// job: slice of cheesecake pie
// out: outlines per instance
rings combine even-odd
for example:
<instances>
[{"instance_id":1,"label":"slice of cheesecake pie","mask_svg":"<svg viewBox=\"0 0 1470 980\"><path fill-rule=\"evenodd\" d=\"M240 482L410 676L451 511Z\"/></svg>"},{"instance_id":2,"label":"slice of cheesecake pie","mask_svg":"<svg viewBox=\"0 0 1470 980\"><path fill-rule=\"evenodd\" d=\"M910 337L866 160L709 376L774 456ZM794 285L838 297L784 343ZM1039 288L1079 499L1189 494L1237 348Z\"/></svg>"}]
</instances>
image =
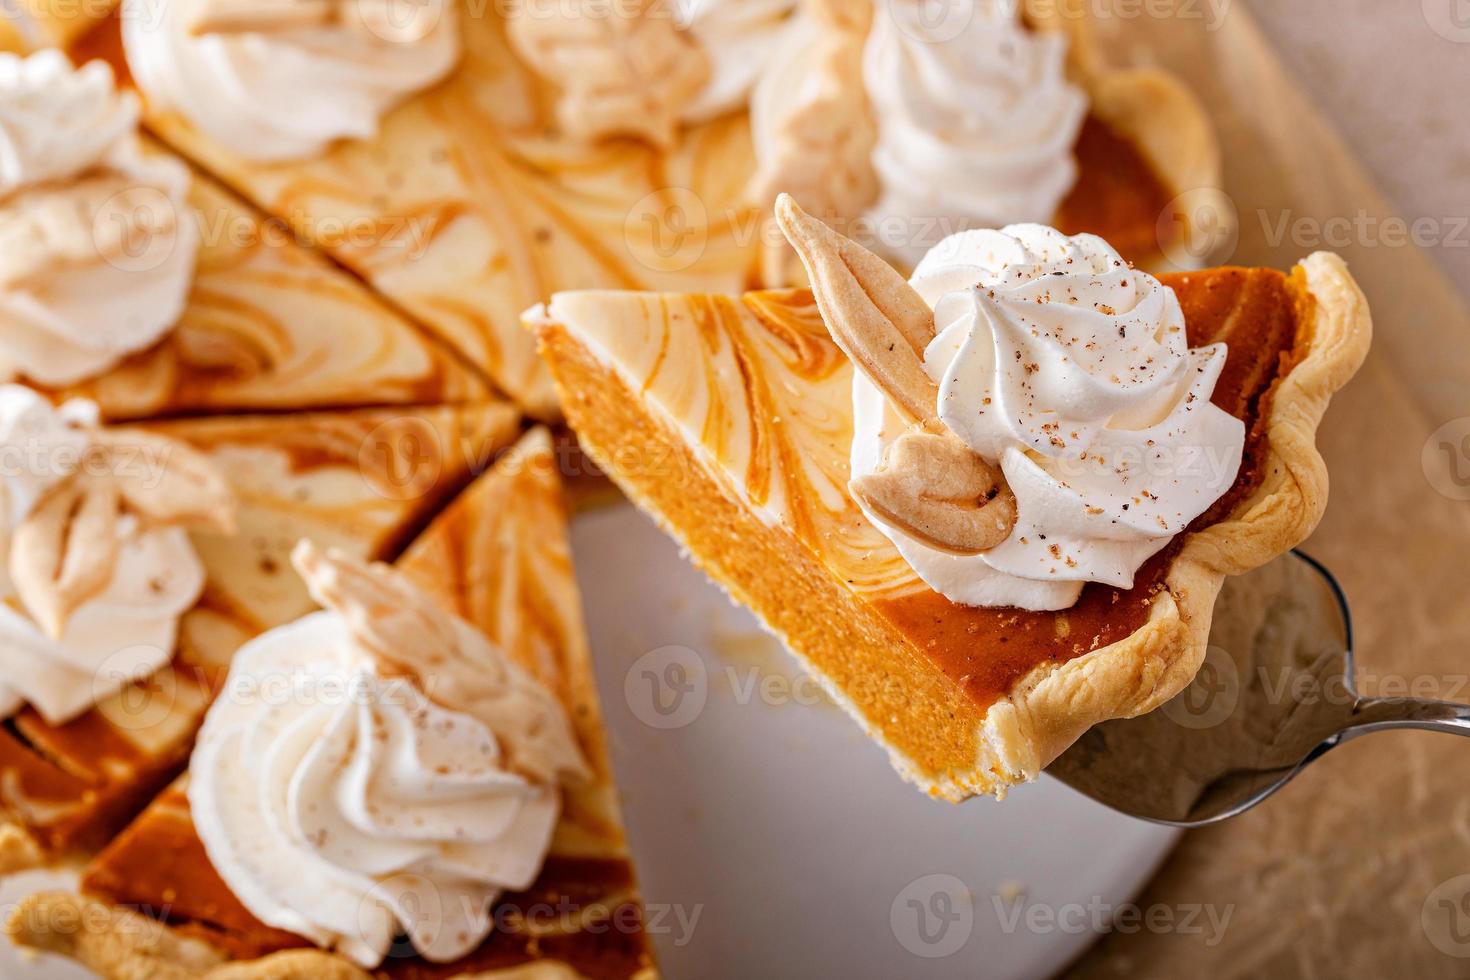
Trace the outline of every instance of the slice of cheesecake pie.
<instances>
[{"instance_id":1,"label":"slice of cheesecake pie","mask_svg":"<svg viewBox=\"0 0 1470 980\"><path fill-rule=\"evenodd\" d=\"M889 753L900 772L936 796L957 800L1031 779L1093 723L1152 710L1178 692L1199 669L1216 594L1225 575L1246 572L1291 547L1312 531L1325 506L1327 476L1313 438L1330 396L1352 376L1366 353L1371 329L1366 302L1338 257L1315 253L1290 272L1232 267L1154 277L1128 266L1104 241L1032 225L954 235L923 258L911 284L873 255L784 200L777 213L813 280L816 291L753 292L742 297L594 292L562 293L528 316L564 396L568 418L588 452L739 601L751 608Z\"/></svg>"},{"instance_id":2,"label":"slice of cheesecake pie","mask_svg":"<svg viewBox=\"0 0 1470 980\"><path fill-rule=\"evenodd\" d=\"M245 641L312 608L306 588L289 564L290 549L304 536L368 559L395 555L440 506L515 437L518 417L508 404L210 419L162 423L150 428L98 428L95 407L75 400L56 410L24 386L0 386L0 414L7 458L18 461L3 480L8 574L0 611L0 717L0 874L93 853L181 770L212 693L221 685L234 651Z\"/></svg>"},{"instance_id":3,"label":"slice of cheesecake pie","mask_svg":"<svg viewBox=\"0 0 1470 980\"><path fill-rule=\"evenodd\" d=\"M386 977L622 978L652 975L632 868L626 853L565 533L565 519L547 433L536 430L471 487L408 547L392 572L304 542L292 557L325 610L266 634L244 648L201 736L187 779L170 789L83 872L83 897L50 893L23 901L9 918L8 934L23 945L74 957L104 977L325 978ZM272 677L294 678L285 698L264 698ZM342 699L329 698L331 680L345 681ZM65 926L77 914L92 923L85 931Z\"/></svg>"},{"instance_id":4,"label":"slice of cheesecake pie","mask_svg":"<svg viewBox=\"0 0 1470 980\"><path fill-rule=\"evenodd\" d=\"M111 420L186 414L484 400L489 390L480 376L340 268L299 245L289 227L260 213L138 132L139 104L134 93L117 91L110 68L100 62L76 69L54 49L30 56L0 55L0 134L16 153L0 185L0 309L7 325L0 337L0 375L45 389L57 399L85 395Z\"/></svg>"}]
</instances>

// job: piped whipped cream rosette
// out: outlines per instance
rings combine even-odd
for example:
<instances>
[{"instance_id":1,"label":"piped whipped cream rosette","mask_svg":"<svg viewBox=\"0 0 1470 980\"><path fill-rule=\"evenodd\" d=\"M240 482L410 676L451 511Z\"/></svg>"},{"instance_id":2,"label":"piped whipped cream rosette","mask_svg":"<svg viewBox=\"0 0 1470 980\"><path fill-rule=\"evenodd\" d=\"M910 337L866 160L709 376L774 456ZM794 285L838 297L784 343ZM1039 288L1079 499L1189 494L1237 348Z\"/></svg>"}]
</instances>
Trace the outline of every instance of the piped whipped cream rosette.
<instances>
[{"instance_id":1,"label":"piped whipped cream rosette","mask_svg":"<svg viewBox=\"0 0 1470 980\"><path fill-rule=\"evenodd\" d=\"M1078 171L1073 149L1089 108L1087 93L1067 79L1068 37L1062 33L1028 31L1016 0L974 0L945 4L915 0L853 5L872 8L870 17L828 15L829 0L814 0L802 37L779 48L755 89L752 122L761 171L753 187L796 188L813 161L810 145L789 138L790 121L815 111L842 117L847 142L824 156L841 161L845 182L855 187L877 186L855 210L845 199L814 206L846 220L865 219L885 249L912 266L934 240L933 233L1050 219L1075 183ZM825 53L832 44L860 46L858 64ZM865 153L859 164L851 159L854 149Z\"/></svg>"},{"instance_id":2,"label":"piped whipped cream rosette","mask_svg":"<svg viewBox=\"0 0 1470 980\"><path fill-rule=\"evenodd\" d=\"M0 377L20 375L45 385L66 386L105 372L128 355L151 346L174 325L182 311L191 285L199 233L186 200L192 180L185 165L163 156L143 155L138 138L139 107L135 96L117 91L111 69L99 61L74 69L62 53L50 49L25 58L0 53L0 312L7 326L0 334Z\"/></svg>"},{"instance_id":3,"label":"piped whipped cream rosette","mask_svg":"<svg viewBox=\"0 0 1470 980\"><path fill-rule=\"evenodd\" d=\"M1126 264L1106 242L1092 235L1070 237L1036 224L962 233L947 239L922 259L910 284L865 250L807 216L786 197L776 213L807 269L829 330L855 363L851 491L863 509L928 586L959 604L1057 610L1074 604L1088 581L1129 588L1139 567L1216 502L1233 483L1242 461L1244 424L1209 401L1226 361L1224 344L1189 350L1182 311L1172 289Z\"/></svg>"},{"instance_id":4,"label":"piped whipped cream rosette","mask_svg":"<svg viewBox=\"0 0 1470 980\"><path fill-rule=\"evenodd\" d=\"M212 865L253 916L373 968L381 962L397 936L405 933L424 959L448 963L474 950L493 927L491 906L502 891L528 888L541 870L561 808L560 783L591 776L566 712L551 691L467 622L438 608L429 597L388 566L365 564L301 543L292 560L324 610L259 636L236 653L224 692L207 716L190 766L189 800L193 818Z\"/></svg>"},{"instance_id":5,"label":"piped whipped cream rosette","mask_svg":"<svg viewBox=\"0 0 1470 980\"><path fill-rule=\"evenodd\" d=\"M916 2L881 3L865 48L862 81L874 110L878 136L872 159L883 190L868 214L884 243L912 263L923 253L923 244L914 244L913 218L938 219L949 231L1050 219L1078 177L1073 148L1089 108L1086 93L1067 80L1068 37L1058 32L1029 32L1021 21L1018 0L974 0L957 6L943 5L944 15L931 24ZM903 228L892 240L882 236L885 222L896 219Z\"/></svg>"},{"instance_id":6,"label":"piped whipped cream rosette","mask_svg":"<svg viewBox=\"0 0 1470 980\"><path fill-rule=\"evenodd\" d=\"M213 141L248 160L279 161L316 157L338 139L369 139L377 134L382 117L400 102L446 77L460 57L459 10L454 0L409 4L388 0L272 0L125 0L122 13L124 50L135 81L156 109L177 111Z\"/></svg>"},{"instance_id":7,"label":"piped whipped cream rosette","mask_svg":"<svg viewBox=\"0 0 1470 980\"><path fill-rule=\"evenodd\" d=\"M79 399L55 408L35 392L18 384L0 387L0 590L0 718L30 704L50 725L68 722L130 683L151 675L172 660L180 619L195 603L205 584L204 570L188 534L189 529L230 530L233 520L233 496L204 457L181 443L138 431L100 429L96 405Z\"/></svg>"}]
</instances>

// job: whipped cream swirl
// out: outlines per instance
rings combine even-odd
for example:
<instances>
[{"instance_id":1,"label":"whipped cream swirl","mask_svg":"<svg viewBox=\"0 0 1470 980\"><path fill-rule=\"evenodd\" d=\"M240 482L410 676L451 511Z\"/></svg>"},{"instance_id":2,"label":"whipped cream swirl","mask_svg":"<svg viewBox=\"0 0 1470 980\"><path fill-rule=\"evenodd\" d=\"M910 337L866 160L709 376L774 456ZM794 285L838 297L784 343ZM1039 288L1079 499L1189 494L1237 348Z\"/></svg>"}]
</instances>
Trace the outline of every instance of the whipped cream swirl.
<instances>
[{"instance_id":1,"label":"whipped cream swirl","mask_svg":"<svg viewBox=\"0 0 1470 980\"><path fill-rule=\"evenodd\" d=\"M693 34L709 60L711 75L698 97L682 111L686 122L700 122L744 106L758 79L789 36L799 28L796 0L675 0L674 12L678 25Z\"/></svg>"},{"instance_id":2,"label":"whipped cream swirl","mask_svg":"<svg viewBox=\"0 0 1470 980\"><path fill-rule=\"evenodd\" d=\"M411 22L396 23L395 5L366 2L344 4L318 21L296 20L263 7L258 15L222 0L124 0L123 37L128 64L138 85L156 109L177 111L212 141L247 160L279 161L316 157L337 139L369 139L377 134L381 118L399 102L445 78L459 61L460 45L457 3L447 0L416 6Z\"/></svg>"},{"instance_id":3,"label":"whipped cream swirl","mask_svg":"<svg viewBox=\"0 0 1470 980\"><path fill-rule=\"evenodd\" d=\"M191 178L184 164L164 156L142 154L137 135L139 108L135 96L117 91L110 67L97 61L75 70L61 52L49 49L25 58L0 53L0 314L7 324L0 334L0 377L21 375L42 384L64 387L103 373L129 354L153 345L180 317L192 280L199 235L187 202Z\"/></svg>"},{"instance_id":4,"label":"whipped cream swirl","mask_svg":"<svg viewBox=\"0 0 1470 980\"><path fill-rule=\"evenodd\" d=\"M1073 605L1086 581L1131 588L1136 570L1224 494L1236 479L1243 453L1244 424L1209 401L1227 360L1224 343L1189 350L1182 311L1173 290L1127 264L1104 240L1087 234L1070 238L1040 225L1017 225L997 231L969 231L948 238L923 257L910 283L935 310L936 336L924 352L924 369L939 387L937 415L971 450L1000 466L1017 503L1018 523L1004 543L979 555L957 556L920 543L869 512L924 581L951 600L968 605L1054 610ZM886 446L905 429L878 389L859 373L854 380L855 431L851 463L855 476L877 471Z\"/></svg>"},{"instance_id":5,"label":"whipped cream swirl","mask_svg":"<svg viewBox=\"0 0 1470 980\"><path fill-rule=\"evenodd\" d=\"M328 608L258 637L235 654L226 688L206 718L191 764L189 794L192 815L212 863L236 896L259 920L340 952L368 969L379 965L398 934L405 932L420 955L433 962L450 962L472 951L494 926L490 907L502 890L527 888L539 873L560 812L559 779L588 774L565 712L549 691L468 623L434 607L430 599L386 566L369 566L301 544L293 558L315 597Z\"/></svg>"},{"instance_id":6,"label":"whipped cream swirl","mask_svg":"<svg viewBox=\"0 0 1470 980\"><path fill-rule=\"evenodd\" d=\"M935 242L914 225L916 219L935 220L941 233L1020 222L1049 221L1076 180L1077 166L1072 150L1089 106L1085 94L1066 79L1067 37L1055 32L1029 32L1021 22L1016 0L968 0L943 7L943 16L927 24L922 4L878 4L864 54L864 83L875 113L879 136L872 160L882 182L881 196L868 215L885 247L911 265Z\"/></svg>"},{"instance_id":7,"label":"whipped cream swirl","mask_svg":"<svg viewBox=\"0 0 1470 980\"><path fill-rule=\"evenodd\" d=\"M49 634L22 600L12 577L12 538L49 492L81 470L109 464L92 451L99 413L93 403L77 399L55 408L32 390L18 385L0 385L0 543L6 560L0 563L0 717L7 717L28 703L50 724L67 723L129 683L155 673L172 659L180 618L194 605L204 586L205 572L185 529L171 526L146 528L133 516L123 516L118 529L120 545L114 571L105 587L70 613L59 636ZM168 464L141 451L126 465L138 468L140 481L146 485L150 469Z\"/></svg>"}]
</instances>

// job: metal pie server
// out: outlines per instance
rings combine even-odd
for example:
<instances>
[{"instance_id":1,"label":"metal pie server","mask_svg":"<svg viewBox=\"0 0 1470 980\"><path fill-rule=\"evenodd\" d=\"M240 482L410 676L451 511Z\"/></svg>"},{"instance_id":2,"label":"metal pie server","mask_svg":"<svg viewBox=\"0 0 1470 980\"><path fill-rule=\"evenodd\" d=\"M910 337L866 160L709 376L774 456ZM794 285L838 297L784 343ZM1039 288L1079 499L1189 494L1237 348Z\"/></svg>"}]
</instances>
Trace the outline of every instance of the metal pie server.
<instances>
[{"instance_id":1,"label":"metal pie server","mask_svg":"<svg viewBox=\"0 0 1470 980\"><path fill-rule=\"evenodd\" d=\"M1365 698L1356 692L1350 612L1342 590L1325 566L1295 551L1247 575L1228 579L1217 602L1206 662L1191 685L1160 709L1138 718L1106 722L1093 728L1045 770L1072 788L1120 812L1146 820L1183 827L1201 826L1236 816L1262 802L1326 752L1363 734L1405 728L1470 735L1470 705L1408 697Z\"/></svg>"}]
</instances>

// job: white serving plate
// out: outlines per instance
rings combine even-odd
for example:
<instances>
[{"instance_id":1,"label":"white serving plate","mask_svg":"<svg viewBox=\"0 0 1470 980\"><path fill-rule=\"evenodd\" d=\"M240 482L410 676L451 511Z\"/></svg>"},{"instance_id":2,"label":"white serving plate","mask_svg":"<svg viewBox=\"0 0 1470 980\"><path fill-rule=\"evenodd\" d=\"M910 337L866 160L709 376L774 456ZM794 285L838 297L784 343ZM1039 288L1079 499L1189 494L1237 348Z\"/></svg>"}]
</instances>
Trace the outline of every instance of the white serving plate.
<instances>
[{"instance_id":1,"label":"white serving plate","mask_svg":"<svg viewBox=\"0 0 1470 980\"><path fill-rule=\"evenodd\" d=\"M956 806L932 800L898 778L882 751L804 675L780 644L681 557L676 546L636 510L626 505L584 513L574 523L573 542L616 769L662 973L671 978L1033 978L1053 975L1087 947L1110 919L1108 912L1131 900L1178 838L1176 831L1119 816L1049 779L1016 790L1002 804L983 799ZM699 915L690 934L680 933L679 909L687 922Z\"/></svg>"},{"instance_id":2,"label":"white serving plate","mask_svg":"<svg viewBox=\"0 0 1470 980\"><path fill-rule=\"evenodd\" d=\"M1057 972L1091 943L1116 910L1131 900L1178 837L1174 831L1120 817L1048 779L1016 791L1002 804L980 799L958 807L931 800L899 779L880 750L808 680L774 640L681 557L675 545L632 507L618 504L579 515L573 526L573 542L617 775L662 974L672 979L821 977L1043 978ZM21 962L9 948L0 951L0 976L10 980L70 980L85 973L48 958ZM66 882L65 875L24 876L0 888L0 902L11 902L26 889Z\"/></svg>"}]
</instances>

